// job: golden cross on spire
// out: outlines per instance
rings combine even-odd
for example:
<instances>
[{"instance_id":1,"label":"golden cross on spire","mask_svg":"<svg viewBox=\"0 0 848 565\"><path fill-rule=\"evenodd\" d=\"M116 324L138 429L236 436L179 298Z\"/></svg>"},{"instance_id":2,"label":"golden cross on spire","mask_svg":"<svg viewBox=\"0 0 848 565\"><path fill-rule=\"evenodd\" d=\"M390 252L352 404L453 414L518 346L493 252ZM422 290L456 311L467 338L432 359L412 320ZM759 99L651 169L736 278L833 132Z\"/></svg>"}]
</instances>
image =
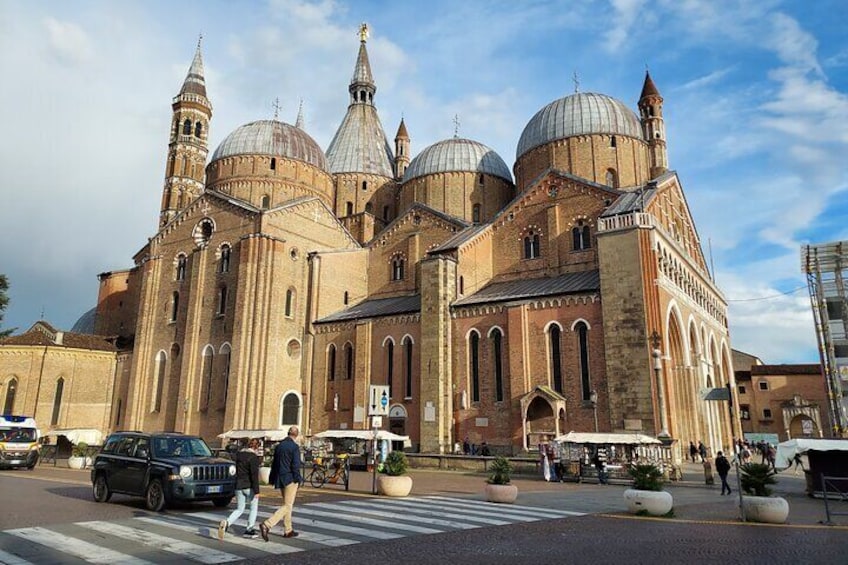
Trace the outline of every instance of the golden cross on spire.
<instances>
[{"instance_id":1,"label":"golden cross on spire","mask_svg":"<svg viewBox=\"0 0 848 565\"><path fill-rule=\"evenodd\" d=\"M572 78L574 85L574 92L577 93L579 92L580 83L576 69L573 73L573 77Z\"/></svg>"},{"instance_id":2,"label":"golden cross on spire","mask_svg":"<svg viewBox=\"0 0 848 565\"><path fill-rule=\"evenodd\" d=\"M274 109L274 120L278 119L280 108L281 110L281 104L280 106L279 98L277 97L272 105Z\"/></svg>"},{"instance_id":3,"label":"golden cross on spire","mask_svg":"<svg viewBox=\"0 0 848 565\"><path fill-rule=\"evenodd\" d=\"M458 139L458 134L460 123L460 121L457 113L454 117L453 119L454 127L454 137Z\"/></svg>"},{"instance_id":4,"label":"golden cross on spire","mask_svg":"<svg viewBox=\"0 0 848 565\"><path fill-rule=\"evenodd\" d=\"M363 43L367 41L369 35L369 31L367 23L364 22L360 24L359 33L360 39Z\"/></svg>"}]
</instances>

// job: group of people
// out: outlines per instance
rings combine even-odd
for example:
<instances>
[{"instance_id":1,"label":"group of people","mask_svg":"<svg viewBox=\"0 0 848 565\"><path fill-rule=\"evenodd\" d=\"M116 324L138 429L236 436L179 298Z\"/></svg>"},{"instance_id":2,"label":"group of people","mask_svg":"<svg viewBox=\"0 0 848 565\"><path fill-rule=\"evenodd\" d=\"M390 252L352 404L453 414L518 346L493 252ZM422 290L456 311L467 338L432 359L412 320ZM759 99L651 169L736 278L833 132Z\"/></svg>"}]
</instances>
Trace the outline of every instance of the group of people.
<instances>
[{"instance_id":1,"label":"group of people","mask_svg":"<svg viewBox=\"0 0 848 565\"><path fill-rule=\"evenodd\" d=\"M701 462L706 462L708 455L708 451L706 447L703 442L699 440L697 445L697 447L693 441L689 441L689 453L692 463L696 463L699 456Z\"/></svg>"},{"instance_id":2,"label":"group of people","mask_svg":"<svg viewBox=\"0 0 848 565\"><path fill-rule=\"evenodd\" d=\"M300 449L297 443L299 432L298 426L290 426L287 436L275 449L270 472L269 483L281 492L283 503L274 514L259 524L258 533L256 526L260 488L259 479L260 456L258 439L251 439L246 446L235 454L236 472L236 491L237 507L227 518L219 523L218 536L222 541L229 528L243 513L247 504L250 504L247 528L243 537L255 539L260 536L268 543L270 530L282 520L284 528L283 537L288 538L296 537L300 534L292 528L292 512L298 489L303 480L300 470Z\"/></svg>"},{"instance_id":3,"label":"group of people","mask_svg":"<svg viewBox=\"0 0 848 565\"><path fill-rule=\"evenodd\" d=\"M477 444L469 442L467 435L461 445L458 441L454 444L454 453L458 455L468 455L491 456L491 450L486 441L484 441L478 446Z\"/></svg>"}]
</instances>

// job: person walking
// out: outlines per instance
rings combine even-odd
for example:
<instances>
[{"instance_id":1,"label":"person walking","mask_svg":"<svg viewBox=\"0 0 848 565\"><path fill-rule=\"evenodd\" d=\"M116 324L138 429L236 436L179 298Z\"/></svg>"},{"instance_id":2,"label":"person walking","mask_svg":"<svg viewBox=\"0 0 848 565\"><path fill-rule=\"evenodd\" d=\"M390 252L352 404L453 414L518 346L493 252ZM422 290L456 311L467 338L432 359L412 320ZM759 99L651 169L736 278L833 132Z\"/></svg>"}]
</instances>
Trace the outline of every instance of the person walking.
<instances>
[{"instance_id":1,"label":"person walking","mask_svg":"<svg viewBox=\"0 0 848 565\"><path fill-rule=\"evenodd\" d=\"M254 438L249 441L247 446L236 452L235 458L237 483L236 488L237 507L227 518L219 523L218 532L218 539L222 541L227 530L243 513L248 500L250 505L247 527L243 535L246 538L255 539L259 537L256 526L260 488L259 477L259 456L257 452L259 445L259 440Z\"/></svg>"},{"instance_id":2,"label":"person walking","mask_svg":"<svg viewBox=\"0 0 848 565\"><path fill-rule=\"evenodd\" d=\"M595 467L597 471L598 476L599 484L605 485L608 484L605 468L605 463L598 450L593 457L592 462Z\"/></svg>"},{"instance_id":3,"label":"person walking","mask_svg":"<svg viewBox=\"0 0 848 565\"><path fill-rule=\"evenodd\" d=\"M803 473L804 469L802 460L800 452L796 452L793 458L790 462L790 464L794 463L793 475L797 475L799 467L800 467Z\"/></svg>"},{"instance_id":4,"label":"person walking","mask_svg":"<svg viewBox=\"0 0 848 565\"><path fill-rule=\"evenodd\" d=\"M698 449L695 445L693 441L690 441L689 446L689 452L692 463L696 463L696 458L698 454Z\"/></svg>"},{"instance_id":5,"label":"person walking","mask_svg":"<svg viewBox=\"0 0 848 565\"><path fill-rule=\"evenodd\" d=\"M280 489L283 499L281 507L271 516L259 525L260 533L264 541L268 543L270 530L282 519L284 527L283 537L290 538L300 535L292 526L292 513L298 488L303 481L300 471L300 451L296 441L299 434L298 426L291 426L288 431L287 438L278 444L275 450L269 480L276 488Z\"/></svg>"},{"instance_id":6,"label":"person walking","mask_svg":"<svg viewBox=\"0 0 848 565\"><path fill-rule=\"evenodd\" d=\"M726 489L728 496L732 493L728 482L727 481L727 477L731 466L730 463L724 455L722 451L718 451L715 463L716 470L721 479L722 485L721 495L724 495Z\"/></svg>"},{"instance_id":7,"label":"person walking","mask_svg":"<svg viewBox=\"0 0 848 565\"><path fill-rule=\"evenodd\" d=\"M704 445L702 441L700 441L699 440L697 449L700 456L702 462L706 461L707 455L707 449L705 445Z\"/></svg>"}]
</instances>

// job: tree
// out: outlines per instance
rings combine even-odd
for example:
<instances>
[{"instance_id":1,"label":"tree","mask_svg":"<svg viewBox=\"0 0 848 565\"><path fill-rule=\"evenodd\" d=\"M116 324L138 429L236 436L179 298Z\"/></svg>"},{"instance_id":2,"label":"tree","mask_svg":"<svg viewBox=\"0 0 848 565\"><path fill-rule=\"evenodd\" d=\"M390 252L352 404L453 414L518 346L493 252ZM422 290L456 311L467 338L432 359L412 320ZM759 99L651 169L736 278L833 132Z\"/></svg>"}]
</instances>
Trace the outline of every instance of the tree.
<instances>
[{"instance_id":1,"label":"tree","mask_svg":"<svg viewBox=\"0 0 848 565\"><path fill-rule=\"evenodd\" d=\"M0 326L2 324L4 312L9 302L7 291L9 287L7 276L3 274L0 274ZM4 330L0 330L0 338L6 337L12 334L17 328L12 328Z\"/></svg>"}]
</instances>

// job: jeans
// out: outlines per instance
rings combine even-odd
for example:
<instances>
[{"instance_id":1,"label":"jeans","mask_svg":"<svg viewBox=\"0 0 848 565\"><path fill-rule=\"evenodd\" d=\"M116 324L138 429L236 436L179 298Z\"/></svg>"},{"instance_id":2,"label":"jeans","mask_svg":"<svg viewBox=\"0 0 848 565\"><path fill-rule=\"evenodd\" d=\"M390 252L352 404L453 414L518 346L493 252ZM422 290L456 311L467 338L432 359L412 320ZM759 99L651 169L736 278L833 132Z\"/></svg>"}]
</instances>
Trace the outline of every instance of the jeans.
<instances>
[{"instance_id":1,"label":"jeans","mask_svg":"<svg viewBox=\"0 0 848 565\"><path fill-rule=\"evenodd\" d=\"M722 486L721 495L725 494L725 489L727 492L727 494L731 494L731 489L727 481L727 474L723 474L719 473L720 479L721 477Z\"/></svg>"},{"instance_id":2,"label":"jeans","mask_svg":"<svg viewBox=\"0 0 848 565\"><path fill-rule=\"evenodd\" d=\"M252 530L256 528L256 521L258 510L259 497L255 495L250 487L236 490L237 508L231 513L227 519L227 524L232 525L244 512L246 501L250 500L250 508L247 526L247 530Z\"/></svg>"}]
</instances>

